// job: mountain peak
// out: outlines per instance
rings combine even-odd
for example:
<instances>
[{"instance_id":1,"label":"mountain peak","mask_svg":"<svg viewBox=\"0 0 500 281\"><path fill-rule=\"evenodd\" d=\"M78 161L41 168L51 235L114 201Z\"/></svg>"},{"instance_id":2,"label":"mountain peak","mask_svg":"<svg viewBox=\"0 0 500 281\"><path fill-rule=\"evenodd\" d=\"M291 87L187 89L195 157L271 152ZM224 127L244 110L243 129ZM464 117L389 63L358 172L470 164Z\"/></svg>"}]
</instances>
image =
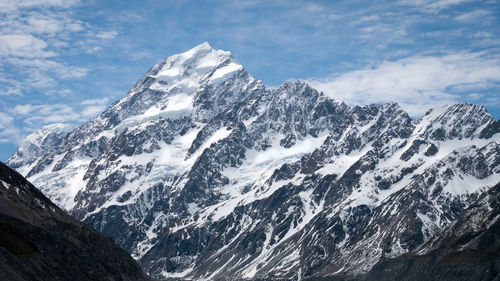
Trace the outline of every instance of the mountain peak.
<instances>
[{"instance_id":1,"label":"mountain peak","mask_svg":"<svg viewBox=\"0 0 500 281\"><path fill-rule=\"evenodd\" d=\"M65 136L78 126L71 124L54 123L54 124L47 125L33 132L25 138L19 146L18 150L11 156L7 162L8 165L14 168L19 168L24 166L43 154L47 152L48 149L57 145L62 141ZM20 172L24 172L22 168Z\"/></svg>"},{"instance_id":2,"label":"mountain peak","mask_svg":"<svg viewBox=\"0 0 500 281\"><path fill-rule=\"evenodd\" d=\"M205 41L204 42L194 47L187 52L191 51L206 50L208 50L213 49L211 45L210 46L209 42Z\"/></svg>"},{"instance_id":3,"label":"mountain peak","mask_svg":"<svg viewBox=\"0 0 500 281\"><path fill-rule=\"evenodd\" d=\"M171 83L188 76L193 79L202 78L207 74L219 67L223 66L226 64L233 64L233 68L243 68L240 64L236 63L230 52L222 50L216 50L211 47L208 42L205 42L185 52L173 55L167 58L162 65L157 75L158 79L164 82Z\"/></svg>"},{"instance_id":4,"label":"mountain peak","mask_svg":"<svg viewBox=\"0 0 500 281\"><path fill-rule=\"evenodd\" d=\"M439 106L431 109L422 117L420 123L422 128L426 127L423 135L429 136L433 139L443 140L447 138L464 138L479 137L482 133L482 131L492 126L495 120L487 111L483 106L476 105L469 103L456 103Z\"/></svg>"},{"instance_id":5,"label":"mountain peak","mask_svg":"<svg viewBox=\"0 0 500 281\"><path fill-rule=\"evenodd\" d=\"M440 116L448 114L456 114L460 112L463 113L476 113L484 115L490 115L484 106L474 104L466 102L457 102L459 103L448 104L437 106L430 109L425 113L425 116L431 115L432 116Z\"/></svg>"},{"instance_id":6,"label":"mountain peak","mask_svg":"<svg viewBox=\"0 0 500 281\"><path fill-rule=\"evenodd\" d=\"M191 90L198 88L201 82L217 82L226 77L233 74L238 71L244 68L238 63L237 63L230 52L222 50L215 50L206 42L205 42L185 52L168 57L161 66L156 76L161 82L172 85L177 84L177 86L185 91L193 92Z\"/></svg>"},{"instance_id":7,"label":"mountain peak","mask_svg":"<svg viewBox=\"0 0 500 281\"><path fill-rule=\"evenodd\" d=\"M246 72L242 65L237 62L229 51L213 49L207 41L187 51L170 56L161 63L154 66L141 78L125 97L108 108L103 114L101 123L110 128L114 127L118 131L142 121L154 119L161 117L174 119L195 114L202 119L216 114L227 106L229 102L234 102L246 96L239 93L252 88L257 81ZM224 100L219 102L220 108L215 108L203 102L213 98L204 94L208 89L219 96L226 89L231 89L231 98L226 96L218 98ZM202 113L197 112L200 104L206 104ZM224 86L225 81L232 85ZM212 90L219 88L218 92Z\"/></svg>"}]
</instances>

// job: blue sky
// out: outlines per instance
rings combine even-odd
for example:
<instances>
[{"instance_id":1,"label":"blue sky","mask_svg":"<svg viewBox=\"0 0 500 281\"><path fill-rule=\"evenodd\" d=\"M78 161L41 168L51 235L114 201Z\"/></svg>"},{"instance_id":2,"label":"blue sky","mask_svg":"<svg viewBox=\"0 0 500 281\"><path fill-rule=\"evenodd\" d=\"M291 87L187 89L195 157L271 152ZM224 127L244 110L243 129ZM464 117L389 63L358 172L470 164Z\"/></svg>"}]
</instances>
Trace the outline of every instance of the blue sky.
<instances>
[{"instance_id":1,"label":"blue sky","mask_svg":"<svg viewBox=\"0 0 500 281\"><path fill-rule=\"evenodd\" d=\"M207 40L214 48L229 50L250 73L270 87L276 87L288 80L302 79L334 98L353 104L362 104L393 101L400 103L412 116L419 116L429 108L440 104L465 101L484 105L495 118L500 118L500 2L496 1L440 0L362 1L156 1L0 0L0 160L5 161L15 150L19 141L32 131L44 125L56 122L81 124L124 95L149 68L170 55L182 52Z\"/></svg>"}]
</instances>

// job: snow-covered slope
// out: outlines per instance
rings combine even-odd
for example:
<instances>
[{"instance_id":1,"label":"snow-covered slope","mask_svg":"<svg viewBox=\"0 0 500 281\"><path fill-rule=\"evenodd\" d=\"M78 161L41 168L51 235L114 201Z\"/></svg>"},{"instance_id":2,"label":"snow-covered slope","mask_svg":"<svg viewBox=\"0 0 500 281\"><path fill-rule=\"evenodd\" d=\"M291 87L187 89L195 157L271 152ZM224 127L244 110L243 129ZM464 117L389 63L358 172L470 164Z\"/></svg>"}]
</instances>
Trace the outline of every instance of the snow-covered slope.
<instances>
[{"instance_id":1,"label":"snow-covered slope","mask_svg":"<svg viewBox=\"0 0 500 281\"><path fill-rule=\"evenodd\" d=\"M403 280L461 280L465 281L472 280L497 280L500 276L500 231L500 183L481 194L476 202L472 204L461 214L459 218L434 237L420 247L405 255L397 258L381 262L370 271L362 280L401 280L401 276L405 276Z\"/></svg>"},{"instance_id":2,"label":"snow-covered slope","mask_svg":"<svg viewBox=\"0 0 500 281\"><path fill-rule=\"evenodd\" d=\"M18 168L48 196L73 215L108 235L133 255L149 273L160 279L188 278L199 280L282 278L299 280L308 277L332 275L355 275L367 272L381 259L397 257L422 245L449 225L481 194L500 181L500 122L493 119L483 107L463 103L433 108L421 119L413 120L395 103L351 107L342 102L328 98L303 82L289 82L271 91L254 78L227 52L212 49L206 42L184 53L172 56L152 68L123 99L113 104L100 115L70 133L46 153Z\"/></svg>"},{"instance_id":3,"label":"snow-covered slope","mask_svg":"<svg viewBox=\"0 0 500 281\"><path fill-rule=\"evenodd\" d=\"M75 125L56 123L45 126L27 136L19 146L17 150L10 158L8 163L11 167L16 169L20 172L26 174L30 168L31 164L39 159L44 154L53 147L59 145L65 136L77 127Z\"/></svg>"}]
</instances>

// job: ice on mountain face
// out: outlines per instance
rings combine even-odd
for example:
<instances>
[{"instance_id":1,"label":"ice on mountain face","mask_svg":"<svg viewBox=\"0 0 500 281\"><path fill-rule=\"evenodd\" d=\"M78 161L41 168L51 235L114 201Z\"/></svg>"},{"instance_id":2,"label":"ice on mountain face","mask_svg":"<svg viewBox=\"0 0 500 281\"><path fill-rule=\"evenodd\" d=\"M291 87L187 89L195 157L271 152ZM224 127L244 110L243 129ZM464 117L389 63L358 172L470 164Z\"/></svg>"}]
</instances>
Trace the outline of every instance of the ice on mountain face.
<instances>
[{"instance_id":1,"label":"ice on mountain face","mask_svg":"<svg viewBox=\"0 0 500 281\"><path fill-rule=\"evenodd\" d=\"M168 57L164 62L153 67L134 87L123 99L110 107L107 111L112 113L111 117L115 132L119 132L126 128L144 121L160 118L177 119L186 116L191 116L197 120L205 122L232 104L242 99L253 90L257 88L262 83L252 78L232 56L230 52L212 49L208 43L204 43L186 52ZM222 86L225 81L230 81L228 85Z\"/></svg>"},{"instance_id":2,"label":"ice on mountain face","mask_svg":"<svg viewBox=\"0 0 500 281\"><path fill-rule=\"evenodd\" d=\"M387 147L392 147L391 150L397 149L392 155L379 160L378 167L374 172L368 171L360 178L360 188L352 192L349 198L351 206L366 204L372 206L379 206L386 198L409 185L414 177L423 173L435 163L444 159L454 151L472 145L482 147L493 141L500 143L500 134L495 134L489 139L478 138L480 131L493 120L482 107L468 104L444 105L443 106L432 109L421 119L416 121L417 125L412 136L405 140L392 139L392 144L388 142ZM450 183L443 189L456 197L465 193L470 194L478 191L480 186L493 186L495 179L486 180L463 176L456 184ZM405 161L401 161L403 154L411 147L414 141L421 141L422 139L423 143L412 157ZM427 154L427 148L431 145L438 150L431 155ZM381 189L381 180L389 184L388 188ZM423 141L430 138L431 144ZM407 145L401 147L403 142ZM335 162L329 165L335 166Z\"/></svg>"},{"instance_id":3,"label":"ice on mountain face","mask_svg":"<svg viewBox=\"0 0 500 281\"><path fill-rule=\"evenodd\" d=\"M48 135L58 133L68 133L74 129L76 128L76 126L71 124L68 124L57 123L53 124L47 125L36 131L26 137L25 142L31 143L32 144L36 144L43 143L43 139L45 139Z\"/></svg>"},{"instance_id":4,"label":"ice on mountain face","mask_svg":"<svg viewBox=\"0 0 500 281\"><path fill-rule=\"evenodd\" d=\"M487 113L484 107L466 103L456 103L458 104L445 105L431 109L421 120L422 125L419 126L423 129L420 132L422 137L442 141L447 139L478 138L482 130L491 123L495 121L493 117Z\"/></svg>"},{"instance_id":5,"label":"ice on mountain face","mask_svg":"<svg viewBox=\"0 0 500 281\"><path fill-rule=\"evenodd\" d=\"M245 156L245 160L242 165L236 168L226 168L223 173L230 181L230 185L223 188L232 191L239 191L248 186L261 186L268 180L276 169L287 163L293 163L299 160L304 155L313 151L325 141L327 135L323 134L317 137L309 137L305 138L289 148L285 148L280 145L280 141L284 136L279 134L272 137L271 146L265 150L257 150L253 149L246 152ZM262 197L268 196L281 185L273 185L274 188L262 190L252 194L245 200L245 203L249 203Z\"/></svg>"},{"instance_id":6,"label":"ice on mountain face","mask_svg":"<svg viewBox=\"0 0 500 281\"><path fill-rule=\"evenodd\" d=\"M443 188L443 192L445 192L454 195L462 195L471 194L481 190L482 189L490 187L494 185L500 181L500 174L493 174L488 177L484 179L479 179L471 175L462 175L454 177L449 181L447 183Z\"/></svg>"},{"instance_id":7,"label":"ice on mountain face","mask_svg":"<svg viewBox=\"0 0 500 281\"><path fill-rule=\"evenodd\" d=\"M224 169L222 174L229 179L229 184L216 190L229 198L220 203L208 207L203 210L203 215L200 216L197 223L202 223L209 218L214 221L220 220L232 214L232 213L237 206L248 204L260 199L269 197L278 189L288 183L298 179L294 179L287 181L274 183L270 186L266 186L265 183L278 168L285 164L295 163L304 155L311 152L322 144L328 135L324 133L317 137L308 137L303 139L288 149L281 146L279 141L283 136L279 134L272 137L271 146L265 150L250 150L246 152L245 160L240 167L229 167ZM252 187L250 191L245 192L245 188ZM213 136L220 135L217 132ZM207 142L212 142L212 139Z\"/></svg>"},{"instance_id":8,"label":"ice on mountain face","mask_svg":"<svg viewBox=\"0 0 500 281\"><path fill-rule=\"evenodd\" d=\"M436 143L439 148L439 152L431 156L426 156L423 148L408 161L404 162L400 160L400 156L409 146L411 141L388 159L384 159L378 164L379 170L365 173L361 178L360 183L361 188L353 192L348 200L351 206L355 206L363 204L375 206L382 204L386 198L409 185L416 175L420 175L437 162L445 160L452 152L471 145L472 144L478 147L484 147L493 140L491 139L477 139L469 140L465 139L461 140L454 139ZM469 175L464 175L454 179L442 188L444 191L454 195L470 194L478 191L481 186L493 186L496 180L500 180L495 175L488 179L479 179ZM381 190L379 187L380 178L385 179L390 178L398 180L391 184L389 189ZM496 134L493 139L500 143L500 134ZM403 173L406 168L407 172Z\"/></svg>"},{"instance_id":9,"label":"ice on mountain face","mask_svg":"<svg viewBox=\"0 0 500 281\"><path fill-rule=\"evenodd\" d=\"M321 175L329 175L333 174L340 175L344 174L346 170L350 167L357 161L358 161L361 156L365 155L369 148L370 147L366 147L366 148L360 151L355 151L349 154L345 155L341 155L332 159L331 162L325 165L315 172Z\"/></svg>"},{"instance_id":10,"label":"ice on mountain face","mask_svg":"<svg viewBox=\"0 0 500 281\"><path fill-rule=\"evenodd\" d=\"M114 131L116 132L120 132L127 128L143 123L150 120L155 120L159 118L167 118L176 119L180 118L184 116L189 116L193 111L193 98L195 97L185 94L177 94L169 97L168 98L165 105L156 105L151 107L143 113L139 115L135 115L128 118L122 121L119 125L115 126Z\"/></svg>"},{"instance_id":11,"label":"ice on mountain face","mask_svg":"<svg viewBox=\"0 0 500 281\"><path fill-rule=\"evenodd\" d=\"M184 53L172 56L167 59L157 75L159 81L166 83L169 89L176 87L182 89L183 93L188 94L192 94L200 85L208 77L210 82L216 83L235 71L242 69L241 65L233 61L231 53L225 51L212 49L210 45L206 42Z\"/></svg>"},{"instance_id":12,"label":"ice on mountain face","mask_svg":"<svg viewBox=\"0 0 500 281\"><path fill-rule=\"evenodd\" d=\"M88 166L90 160L82 160L74 161L64 170L56 172L44 172L31 177L31 181L35 186L39 186L41 191L48 197L57 202L60 207L66 210L70 210L76 205L75 198L76 194L85 186L85 182L83 178ZM46 170L51 170L50 168Z\"/></svg>"},{"instance_id":13,"label":"ice on mountain face","mask_svg":"<svg viewBox=\"0 0 500 281\"><path fill-rule=\"evenodd\" d=\"M16 169L20 174L26 175L36 158L46 153L46 150L59 144L67 134L76 128L76 126L71 124L66 124L57 123L45 126L27 136L23 142L20 145L17 151L11 156L7 162L7 165Z\"/></svg>"},{"instance_id":14,"label":"ice on mountain face","mask_svg":"<svg viewBox=\"0 0 500 281\"><path fill-rule=\"evenodd\" d=\"M240 65L236 63L229 63L229 64L218 69L211 75L210 79L211 83L216 84L217 84L229 77L233 75L234 75L235 72L240 70L244 68Z\"/></svg>"},{"instance_id":15,"label":"ice on mountain face","mask_svg":"<svg viewBox=\"0 0 500 281\"><path fill-rule=\"evenodd\" d=\"M452 169L443 165L436 165L436 176L442 177L442 192L454 196L462 196L478 192L494 185L500 181L500 170L498 166L498 158L499 142L490 142L480 146L465 146L455 150L446 157L441 160L442 162L452 164L458 168ZM488 140L483 140L484 144ZM489 167L492 171L487 171Z\"/></svg>"}]
</instances>

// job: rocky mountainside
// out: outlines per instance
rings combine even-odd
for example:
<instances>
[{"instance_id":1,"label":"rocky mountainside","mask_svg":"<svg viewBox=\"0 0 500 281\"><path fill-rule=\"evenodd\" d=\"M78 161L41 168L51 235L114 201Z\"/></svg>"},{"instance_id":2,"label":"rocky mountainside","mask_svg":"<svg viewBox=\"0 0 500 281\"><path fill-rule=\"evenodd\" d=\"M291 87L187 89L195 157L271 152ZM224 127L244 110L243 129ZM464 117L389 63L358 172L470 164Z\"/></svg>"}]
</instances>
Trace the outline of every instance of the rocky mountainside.
<instances>
[{"instance_id":1,"label":"rocky mountainside","mask_svg":"<svg viewBox=\"0 0 500 281\"><path fill-rule=\"evenodd\" d=\"M17 172L24 173L28 172L22 169L24 168L28 168L30 164L36 161L52 148L60 144L67 134L76 128L76 125L56 123L54 124L48 125L34 132L24 139L24 140L19 146L17 151L9 158L9 166L19 171Z\"/></svg>"},{"instance_id":2,"label":"rocky mountainside","mask_svg":"<svg viewBox=\"0 0 500 281\"><path fill-rule=\"evenodd\" d=\"M142 271L139 266L131 257L108 238L99 233L95 230L67 215L20 175L0 162L0 264L0 280L143 280L150 280Z\"/></svg>"},{"instance_id":3,"label":"rocky mountainside","mask_svg":"<svg viewBox=\"0 0 500 281\"><path fill-rule=\"evenodd\" d=\"M340 101L333 100L302 82L288 82L276 89L267 89L238 63L229 52L215 50L205 43L183 53L169 57L146 73L123 99L113 104L100 115L71 132L35 160L22 162L13 157L7 163L22 172L51 199L74 216L101 231L133 255L148 273L160 280L177 279L213 280L242 279L300 279L325 276L361 276L381 261L402 256L422 247L459 219L466 209L500 181L500 124L483 107L465 103L454 104L430 109L422 118L414 120L395 103L351 107Z\"/></svg>"},{"instance_id":4,"label":"rocky mountainside","mask_svg":"<svg viewBox=\"0 0 500 281\"><path fill-rule=\"evenodd\" d=\"M453 223L445 229L438 235L417 249L405 255L392 260L383 261L376 265L367 275L369 280L465 280L500 280L500 183L487 192L483 193L477 201L473 204Z\"/></svg>"},{"instance_id":5,"label":"rocky mountainside","mask_svg":"<svg viewBox=\"0 0 500 281\"><path fill-rule=\"evenodd\" d=\"M469 206L457 220L444 229L437 235L416 249L393 259L381 259L367 274L359 275L356 279L365 281L378 280L461 280L465 281L472 280L499 280L500 274L500 183L481 194L478 200ZM305 280L309 281L333 281L349 279L348 276L337 275L335 276L312 277Z\"/></svg>"}]
</instances>

